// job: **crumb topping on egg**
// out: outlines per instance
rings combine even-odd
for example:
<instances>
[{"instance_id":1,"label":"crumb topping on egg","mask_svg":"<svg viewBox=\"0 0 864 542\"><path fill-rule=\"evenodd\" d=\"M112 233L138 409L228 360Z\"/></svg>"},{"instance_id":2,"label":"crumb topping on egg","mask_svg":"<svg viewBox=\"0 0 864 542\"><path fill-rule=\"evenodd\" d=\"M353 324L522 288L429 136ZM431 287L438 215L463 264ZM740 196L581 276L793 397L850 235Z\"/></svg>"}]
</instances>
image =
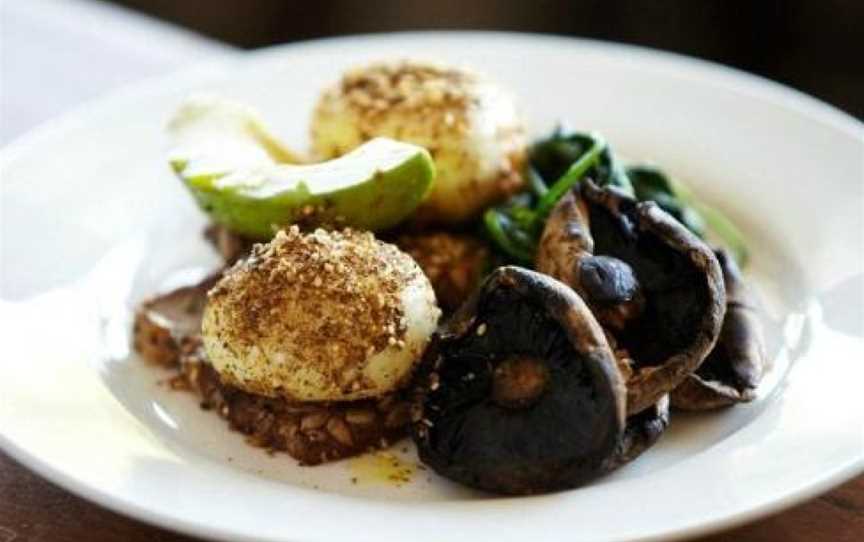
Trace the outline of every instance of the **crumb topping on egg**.
<instances>
[{"instance_id":1,"label":"crumb topping on egg","mask_svg":"<svg viewBox=\"0 0 864 542\"><path fill-rule=\"evenodd\" d=\"M316 105L311 125L311 136L314 152L320 160L340 156L375 137L388 137L422 146L427 149L435 162L437 175L430 194L417 210L414 218L419 222L461 223L472 219L490 204L505 199L523 184L521 173L527 151L526 132L514 98L511 94L480 74L465 68L418 60L404 60L393 62L378 62L349 71L335 84L323 91Z\"/></svg>"},{"instance_id":2,"label":"crumb topping on egg","mask_svg":"<svg viewBox=\"0 0 864 542\"><path fill-rule=\"evenodd\" d=\"M279 232L270 243L256 245L248 258L237 263L210 293L204 324L205 345L222 379L250 392L271 396L284 396L299 400L334 400L374 396L397 386L406 377L425 344L424 333L409 333L409 326L418 320L418 305L421 313L438 315L430 285L412 259L392 245L379 242L371 233L347 230L330 232L319 229L306 235L295 226ZM420 303L406 303L406 298L419 294Z\"/></svg>"},{"instance_id":3,"label":"crumb topping on egg","mask_svg":"<svg viewBox=\"0 0 864 542\"><path fill-rule=\"evenodd\" d=\"M467 108L471 101L471 95L466 90L469 84L479 81L477 75L470 71L435 64L403 61L396 63L379 63L365 68L352 70L345 74L337 88L360 117L362 132L364 120L368 124L365 131L373 132L381 116L392 113L394 109L405 112L411 111L423 115L436 132L447 131L464 133L468 131Z\"/></svg>"}]
</instances>

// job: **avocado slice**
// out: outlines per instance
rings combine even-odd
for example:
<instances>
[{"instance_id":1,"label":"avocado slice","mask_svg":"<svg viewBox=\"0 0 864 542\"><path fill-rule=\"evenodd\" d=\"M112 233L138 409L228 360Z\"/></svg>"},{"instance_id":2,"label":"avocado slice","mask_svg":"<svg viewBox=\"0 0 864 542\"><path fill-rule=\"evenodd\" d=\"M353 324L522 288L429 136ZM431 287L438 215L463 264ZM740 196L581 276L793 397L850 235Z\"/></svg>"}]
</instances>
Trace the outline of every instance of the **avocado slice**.
<instances>
[{"instance_id":1,"label":"avocado slice","mask_svg":"<svg viewBox=\"0 0 864 542\"><path fill-rule=\"evenodd\" d=\"M282 162L296 157L265 130L250 111L221 101L215 109L186 104L182 107L168 125L175 144L169 163L201 207L213 221L239 234L256 239L269 239L277 227L305 219L376 231L390 228L409 216L429 192L435 175L434 163L425 148L385 138L377 138L336 159L316 164L290 164ZM226 112L226 104L233 109Z\"/></svg>"},{"instance_id":2,"label":"avocado slice","mask_svg":"<svg viewBox=\"0 0 864 542\"><path fill-rule=\"evenodd\" d=\"M247 105L214 96L201 94L187 99L174 113L167 126L174 150L171 162L198 159L208 162L207 167L228 167L235 168L245 164L258 165L262 163L300 163L305 160L286 146L273 134L255 110Z\"/></svg>"}]
</instances>

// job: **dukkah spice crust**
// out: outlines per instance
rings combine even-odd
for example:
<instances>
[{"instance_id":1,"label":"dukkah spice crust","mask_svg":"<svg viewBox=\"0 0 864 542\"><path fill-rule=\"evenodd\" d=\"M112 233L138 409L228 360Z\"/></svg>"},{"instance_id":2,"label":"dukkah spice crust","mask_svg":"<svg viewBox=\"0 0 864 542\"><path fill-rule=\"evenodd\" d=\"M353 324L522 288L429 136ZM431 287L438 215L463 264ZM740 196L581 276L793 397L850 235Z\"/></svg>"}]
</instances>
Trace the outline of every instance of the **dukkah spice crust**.
<instances>
[{"instance_id":1,"label":"dukkah spice crust","mask_svg":"<svg viewBox=\"0 0 864 542\"><path fill-rule=\"evenodd\" d=\"M211 277L199 284L183 288L152 298L141 305L135 317L133 345L146 361L178 372L169 382L172 388L191 391L199 397L201 408L214 411L229 423L231 428L248 436L248 443L271 450L284 451L305 465L314 465L356 455L374 449L385 448L405 435L410 416L409 403L395 392L377 398L338 402L297 402L251 394L224 383L207 359L197 325L208 289L218 277Z\"/></svg>"},{"instance_id":2,"label":"dukkah spice crust","mask_svg":"<svg viewBox=\"0 0 864 542\"><path fill-rule=\"evenodd\" d=\"M406 337L409 321L403 308L406 288L417 287L425 303L434 306L434 296L426 278L413 260L392 245L377 241L371 233L317 230L303 235L296 226L280 232L267 245L256 245L249 257L233 266L210 293L203 323L204 342L211 360L226 383L254 394L298 400L325 400L356 399L379 395L399 387L410 374L411 363L380 362L384 376L374 367L376 355L403 352L404 356L417 359L426 343Z\"/></svg>"},{"instance_id":3,"label":"dukkah spice crust","mask_svg":"<svg viewBox=\"0 0 864 542\"><path fill-rule=\"evenodd\" d=\"M474 71L426 61L405 60L376 63L350 71L321 94L313 114L311 137L314 153L319 160L342 155L374 137L382 136L419 145L427 149L434 160L437 173L431 192L416 210L413 220L418 223L462 223L475 217L491 204L503 200L523 185L522 171L526 156L526 131L512 95Z\"/></svg>"}]
</instances>

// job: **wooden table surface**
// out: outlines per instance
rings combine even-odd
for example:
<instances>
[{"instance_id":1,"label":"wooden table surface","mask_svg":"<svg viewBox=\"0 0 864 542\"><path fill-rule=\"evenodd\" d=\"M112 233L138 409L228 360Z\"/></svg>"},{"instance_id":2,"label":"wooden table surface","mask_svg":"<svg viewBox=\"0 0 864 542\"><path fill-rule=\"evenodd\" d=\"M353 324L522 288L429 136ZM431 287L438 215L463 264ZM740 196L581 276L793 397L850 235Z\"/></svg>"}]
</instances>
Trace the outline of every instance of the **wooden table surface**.
<instances>
[{"instance_id":1,"label":"wooden table surface","mask_svg":"<svg viewBox=\"0 0 864 542\"><path fill-rule=\"evenodd\" d=\"M73 542L77 541L98 542L194 542L198 539L175 534L163 529L152 527L89 503L31 473L0 451L0 542ZM864 539L864 475L823 496L779 514L740 528L701 539L697 542L860 542Z\"/></svg>"},{"instance_id":2,"label":"wooden table surface","mask_svg":"<svg viewBox=\"0 0 864 542\"><path fill-rule=\"evenodd\" d=\"M157 22L82 0L30 0L0 4L4 24L2 32L4 92L0 94L0 142L7 142L32 126L81 102L134 79L169 71L204 56L229 53L226 47ZM40 478L0 452L0 541L64 542L68 541L189 542L194 539L149 526L106 510L77 497ZM766 542L775 540L789 542L864 542L864 480L863 476L819 498L788 511L727 533L716 535L702 541ZM44 73L51 73L64 85L44 85Z\"/></svg>"}]
</instances>

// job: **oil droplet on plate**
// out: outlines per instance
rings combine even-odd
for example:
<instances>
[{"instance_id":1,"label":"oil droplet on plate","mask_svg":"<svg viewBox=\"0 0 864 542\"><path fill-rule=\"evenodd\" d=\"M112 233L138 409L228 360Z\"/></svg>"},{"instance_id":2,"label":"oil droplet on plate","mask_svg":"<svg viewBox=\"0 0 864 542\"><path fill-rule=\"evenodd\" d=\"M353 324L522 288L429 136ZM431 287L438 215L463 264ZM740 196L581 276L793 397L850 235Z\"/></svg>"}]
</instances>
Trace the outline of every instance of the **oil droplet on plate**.
<instances>
[{"instance_id":1,"label":"oil droplet on plate","mask_svg":"<svg viewBox=\"0 0 864 542\"><path fill-rule=\"evenodd\" d=\"M382 484L400 486L410 482L416 469L415 465L400 458L392 452L378 452L364 454L350 461L349 467L352 483L361 484Z\"/></svg>"}]
</instances>

